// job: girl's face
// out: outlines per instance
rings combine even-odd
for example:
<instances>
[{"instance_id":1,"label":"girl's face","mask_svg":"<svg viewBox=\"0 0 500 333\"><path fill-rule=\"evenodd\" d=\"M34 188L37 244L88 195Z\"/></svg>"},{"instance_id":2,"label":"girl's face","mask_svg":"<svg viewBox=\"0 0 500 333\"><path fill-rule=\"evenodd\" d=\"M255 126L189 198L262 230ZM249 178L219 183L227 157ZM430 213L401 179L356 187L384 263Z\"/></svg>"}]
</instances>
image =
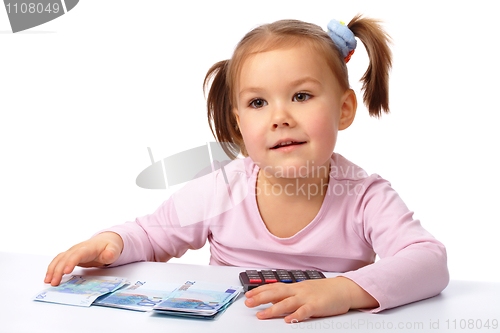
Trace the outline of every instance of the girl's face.
<instances>
[{"instance_id":1,"label":"girl's face","mask_svg":"<svg viewBox=\"0 0 500 333\"><path fill-rule=\"evenodd\" d=\"M328 166L330 157L334 149L338 130L347 128L354 118L356 107L356 98L352 90L343 91L325 59L306 43L304 45L258 53L250 56L243 62L235 90L237 105L234 111L248 154L259 167L269 174L279 177L289 178L306 177L313 171L313 167Z\"/></svg>"}]
</instances>

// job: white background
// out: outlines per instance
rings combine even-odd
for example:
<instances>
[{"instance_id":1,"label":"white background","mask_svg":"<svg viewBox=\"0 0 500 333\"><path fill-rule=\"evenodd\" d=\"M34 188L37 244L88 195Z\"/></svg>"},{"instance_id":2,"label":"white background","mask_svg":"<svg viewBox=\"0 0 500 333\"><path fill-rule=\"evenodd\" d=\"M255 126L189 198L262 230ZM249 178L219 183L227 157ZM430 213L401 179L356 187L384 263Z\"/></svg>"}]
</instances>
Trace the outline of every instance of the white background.
<instances>
[{"instance_id":1,"label":"white background","mask_svg":"<svg viewBox=\"0 0 500 333\"><path fill-rule=\"evenodd\" d=\"M24 32L12 34L4 6L0 8L0 220L0 251L44 254L53 256L108 226L122 223L152 212L170 195L170 191L140 189L135 183L136 176L151 163L146 147L151 147L156 160L213 141L207 122L202 83L207 70L216 62L230 57L234 47L244 34L259 24L291 17L324 26L333 18L347 22L358 12L384 20L386 29L393 38L394 60L390 86L391 114L378 120L370 117L362 104L359 80L369 64L361 42L348 67L352 86L358 94L359 107L354 125L340 133L336 151L371 173L377 173L389 180L424 226L447 246L451 279L500 281L497 271L499 250L498 179L499 108L498 95L499 60L497 1L462 2L458 1L335 1L172 1L84 0L64 16ZM206 245L202 250L190 252L175 262L208 263L209 253Z\"/></svg>"}]
</instances>

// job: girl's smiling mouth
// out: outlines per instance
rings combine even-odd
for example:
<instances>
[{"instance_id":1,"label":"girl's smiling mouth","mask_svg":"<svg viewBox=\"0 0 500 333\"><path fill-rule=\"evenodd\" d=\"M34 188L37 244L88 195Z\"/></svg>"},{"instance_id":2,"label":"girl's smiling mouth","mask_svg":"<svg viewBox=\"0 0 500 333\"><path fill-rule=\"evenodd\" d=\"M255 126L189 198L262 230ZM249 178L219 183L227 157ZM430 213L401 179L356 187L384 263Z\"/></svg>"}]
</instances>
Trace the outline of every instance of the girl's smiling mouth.
<instances>
[{"instance_id":1,"label":"girl's smiling mouth","mask_svg":"<svg viewBox=\"0 0 500 333\"><path fill-rule=\"evenodd\" d=\"M303 145L307 142L305 141L283 140L281 141L269 149L275 150L286 151L288 151L293 149L297 146Z\"/></svg>"}]
</instances>

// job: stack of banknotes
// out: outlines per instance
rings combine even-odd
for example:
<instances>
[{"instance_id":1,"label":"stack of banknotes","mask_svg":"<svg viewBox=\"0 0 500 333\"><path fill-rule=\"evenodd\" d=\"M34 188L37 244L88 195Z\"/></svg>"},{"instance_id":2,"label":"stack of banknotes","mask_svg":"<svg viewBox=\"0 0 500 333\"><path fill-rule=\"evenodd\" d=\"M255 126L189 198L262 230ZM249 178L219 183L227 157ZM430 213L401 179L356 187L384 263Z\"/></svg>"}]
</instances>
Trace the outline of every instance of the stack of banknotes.
<instances>
[{"instance_id":1,"label":"stack of banknotes","mask_svg":"<svg viewBox=\"0 0 500 333\"><path fill-rule=\"evenodd\" d=\"M79 306L98 305L140 311L153 311L154 313L197 318L212 319L225 310L238 296L242 291L242 287L193 281L187 281L183 284L151 281L138 281L132 284L124 278L114 277L88 276L72 276L68 281L56 287L51 287L37 294L33 300Z\"/></svg>"},{"instance_id":2,"label":"stack of banknotes","mask_svg":"<svg viewBox=\"0 0 500 333\"><path fill-rule=\"evenodd\" d=\"M241 286L236 287L209 283L188 281L171 293L167 298L157 305L152 308L155 313L174 315L188 317L196 317L208 319L213 318L218 314L223 312L237 297L243 290Z\"/></svg>"}]
</instances>

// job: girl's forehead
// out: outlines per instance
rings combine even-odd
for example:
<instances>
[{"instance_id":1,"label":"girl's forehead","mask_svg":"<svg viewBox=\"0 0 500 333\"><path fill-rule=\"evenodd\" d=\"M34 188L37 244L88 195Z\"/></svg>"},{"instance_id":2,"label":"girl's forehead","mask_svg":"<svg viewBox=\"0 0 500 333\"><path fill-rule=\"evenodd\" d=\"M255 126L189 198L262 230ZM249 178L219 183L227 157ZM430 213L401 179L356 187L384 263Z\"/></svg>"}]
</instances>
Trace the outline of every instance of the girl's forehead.
<instances>
[{"instance_id":1,"label":"girl's forehead","mask_svg":"<svg viewBox=\"0 0 500 333\"><path fill-rule=\"evenodd\" d=\"M290 74L285 77L293 76L291 74L312 76L318 79L322 79L333 74L324 56L319 52L307 44L303 44L286 47L276 48L271 50L267 50L263 52L252 52L245 58L241 64L238 77L237 84L244 84L246 79L260 79L265 80L267 75L272 75L276 73Z\"/></svg>"},{"instance_id":2,"label":"girl's forehead","mask_svg":"<svg viewBox=\"0 0 500 333\"><path fill-rule=\"evenodd\" d=\"M298 52L303 54L308 57L313 57L324 56L324 52L322 52L321 48L316 42L301 38L285 38L287 39L271 40L265 40L262 42L255 45L242 54L240 62L243 65L246 59L256 55L265 55L273 52L288 53L294 53Z\"/></svg>"}]
</instances>

